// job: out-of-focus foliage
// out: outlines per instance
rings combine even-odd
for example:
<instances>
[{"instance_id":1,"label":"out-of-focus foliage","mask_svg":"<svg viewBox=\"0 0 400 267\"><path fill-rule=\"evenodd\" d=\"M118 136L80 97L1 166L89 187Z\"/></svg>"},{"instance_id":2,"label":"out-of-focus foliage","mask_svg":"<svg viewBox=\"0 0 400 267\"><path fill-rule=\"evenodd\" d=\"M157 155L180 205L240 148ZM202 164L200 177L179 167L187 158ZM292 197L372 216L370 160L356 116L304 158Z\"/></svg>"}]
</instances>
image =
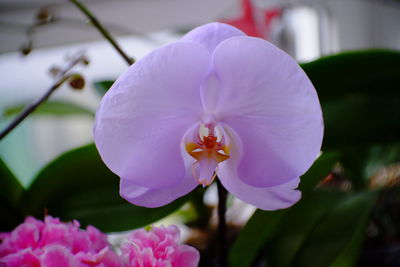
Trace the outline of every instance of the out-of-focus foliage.
<instances>
[{"instance_id":1,"label":"out-of-focus foliage","mask_svg":"<svg viewBox=\"0 0 400 267\"><path fill-rule=\"evenodd\" d=\"M7 167L0 158L0 213L3 217L0 221L0 230L11 230L24 219L17 208L20 197L24 190L22 186L16 178Z\"/></svg>"},{"instance_id":2,"label":"out-of-focus foliage","mask_svg":"<svg viewBox=\"0 0 400 267\"><path fill-rule=\"evenodd\" d=\"M38 107L33 114L38 115L62 116L79 115L85 115L93 117L95 112L83 106L73 103L69 102L53 101L49 101L45 102ZM3 113L4 117L12 116L20 113L28 104L20 104L10 107L6 108Z\"/></svg>"},{"instance_id":3,"label":"out-of-focus foliage","mask_svg":"<svg viewBox=\"0 0 400 267\"><path fill-rule=\"evenodd\" d=\"M113 80L104 80L102 81L98 81L93 84L95 89L100 96L103 96L110 88L114 82Z\"/></svg>"}]
</instances>

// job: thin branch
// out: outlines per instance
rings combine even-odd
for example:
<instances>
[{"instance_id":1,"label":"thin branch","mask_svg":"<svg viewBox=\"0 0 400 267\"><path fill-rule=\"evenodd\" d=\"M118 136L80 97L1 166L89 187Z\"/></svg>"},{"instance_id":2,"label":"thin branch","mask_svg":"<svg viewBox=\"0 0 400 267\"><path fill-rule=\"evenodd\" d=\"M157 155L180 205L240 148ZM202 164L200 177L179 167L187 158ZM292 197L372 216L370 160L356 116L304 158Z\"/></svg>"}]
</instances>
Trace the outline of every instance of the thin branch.
<instances>
[{"instance_id":1,"label":"thin branch","mask_svg":"<svg viewBox=\"0 0 400 267\"><path fill-rule=\"evenodd\" d=\"M47 90L45 94L33 103L29 105L10 123L5 129L0 132L0 141L17 126L29 115L36 110L36 108L49 98L52 93L57 89L66 81L70 78L70 75L66 75L71 69L73 67L77 64L85 60L84 56L81 54L72 59L66 68L65 68L57 74L58 80Z\"/></svg>"},{"instance_id":2,"label":"thin branch","mask_svg":"<svg viewBox=\"0 0 400 267\"><path fill-rule=\"evenodd\" d=\"M128 56L110 34L108 31L91 12L88 8L79 1L77 0L70 0L73 4L77 6L87 17L93 25L94 27L98 29L105 39L110 42L110 43L117 51L123 58L129 66L133 64L134 63L134 59Z\"/></svg>"},{"instance_id":3,"label":"thin branch","mask_svg":"<svg viewBox=\"0 0 400 267\"><path fill-rule=\"evenodd\" d=\"M227 231L225 214L226 212L226 204L228 193L226 189L223 186L219 179L217 179L218 197L218 216L219 220L218 224L217 251L218 262L217 262L219 267L226 267L228 266L227 257L227 250L226 237Z\"/></svg>"}]
</instances>

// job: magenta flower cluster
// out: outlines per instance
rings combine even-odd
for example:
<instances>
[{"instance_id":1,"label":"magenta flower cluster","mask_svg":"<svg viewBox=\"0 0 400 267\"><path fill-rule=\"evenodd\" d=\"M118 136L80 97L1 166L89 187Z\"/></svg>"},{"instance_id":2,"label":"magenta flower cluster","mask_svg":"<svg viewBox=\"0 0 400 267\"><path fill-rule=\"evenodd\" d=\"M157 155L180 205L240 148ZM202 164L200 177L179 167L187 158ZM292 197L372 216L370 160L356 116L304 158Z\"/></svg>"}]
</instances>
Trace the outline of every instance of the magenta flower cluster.
<instances>
[{"instance_id":1,"label":"magenta flower cluster","mask_svg":"<svg viewBox=\"0 0 400 267\"><path fill-rule=\"evenodd\" d=\"M31 217L27 217L24 223L18 226L15 230L10 233L3 233L0 237L2 241L0 245L0 264L4 264L8 267L27 266L58 266L62 267L77 266L105 266L116 267L120 266L120 261L118 257L109 247L106 236L94 227L88 226L86 230L81 230L79 222L75 221L68 223L63 223L57 218L46 216L44 222Z\"/></svg>"},{"instance_id":2,"label":"magenta flower cluster","mask_svg":"<svg viewBox=\"0 0 400 267\"><path fill-rule=\"evenodd\" d=\"M22 266L31 267L144 267L162 267L166 266L177 267L194 267L198 265L200 255L197 250L186 245L179 244L179 229L174 226L154 228L148 232L144 230L137 230L131 233L121 248L122 254L118 255L111 249L106 236L93 226L88 226L86 230L79 229L80 223L75 221L68 223L63 223L58 219L47 215L44 222L28 216L25 221L10 233L0 233L0 267L18 267Z\"/></svg>"}]
</instances>

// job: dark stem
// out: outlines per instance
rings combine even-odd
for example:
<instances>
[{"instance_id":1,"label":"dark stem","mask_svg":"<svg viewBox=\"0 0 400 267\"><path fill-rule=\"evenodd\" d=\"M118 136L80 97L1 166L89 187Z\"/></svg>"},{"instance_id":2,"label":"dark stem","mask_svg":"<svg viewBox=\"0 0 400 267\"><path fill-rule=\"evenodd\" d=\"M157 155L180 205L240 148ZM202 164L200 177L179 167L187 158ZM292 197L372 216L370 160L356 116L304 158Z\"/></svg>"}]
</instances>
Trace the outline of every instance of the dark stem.
<instances>
[{"instance_id":1,"label":"dark stem","mask_svg":"<svg viewBox=\"0 0 400 267\"><path fill-rule=\"evenodd\" d=\"M69 63L67 67L58 74L59 79L48 89L44 95L34 102L26 107L5 129L0 132L0 141L10 132L17 126L29 115L36 110L36 108L49 98L50 95L57 89L66 81L70 78L70 75L66 75L67 73L72 67L81 62L85 59L81 54Z\"/></svg>"},{"instance_id":2,"label":"dark stem","mask_svg":"<svg viewBox=\"0 0 400 267\"><path fill-rule=\"evenodd\" d=\"M219 220L218 224L217 243L217 262L219 267L227 267L228 265L227 258L226 233L227 231L225 215L226 211L226 204L228 193L219 180L220 179L216 179L217 180L218 196L218 216Z\"/></svg>"},{"instance_id":3,"label":"dark stem","mask_svg":"<svg viewBox=\"0 0 400 267\"><path fill-rule=\"evenodd\" d=\"M83 5L80 1L76 0L69 0L78 7L87 17L93 25L93 26L99 30L99 31L103 36L117 51L123 58L129 66L133 64L134 63L134 59L128 56L110 34L108 31L91 12L87 7Z\"/></svg>"}]
</instances>

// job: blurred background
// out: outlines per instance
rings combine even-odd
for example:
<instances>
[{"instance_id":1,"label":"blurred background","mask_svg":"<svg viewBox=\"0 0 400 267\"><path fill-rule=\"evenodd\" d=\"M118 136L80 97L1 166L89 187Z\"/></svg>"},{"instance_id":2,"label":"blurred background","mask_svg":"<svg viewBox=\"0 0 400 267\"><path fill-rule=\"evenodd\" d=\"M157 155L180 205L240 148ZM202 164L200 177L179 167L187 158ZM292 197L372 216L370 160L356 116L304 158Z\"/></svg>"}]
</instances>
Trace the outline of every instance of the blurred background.
<instances>
[{"instance_id":1,"label":"blurred background","mask_svg":"<svg viewBox=\"0 0 400 267\"><path fill-rule=\"evenodd\" d=\"M223 21L238 27L250 35L257 36L269 40L292 55L300 62L307 62L323 56L342 51L371 48L387 48L400 49L400 1L392 0L204 0L144 0L116 1L89 0L84 2L118 40L123 48L131 56L138 59L153 49L165 43L176 40L183 34L194 27L212 21ZM87 21L86 17L73 5L67 1L29 0L0 0L0 107L3 113L0 122L1 128L7 124L16 107L30 102L44 93L53 81L49 71L52 67L65 64L65 59L79 51L85 51L90 61L89 66L76 68L85 76L87 86L82 92L61 88L52 96L52 100L78 104L94 112L101 98L93 88L93 83L102 80L112 80L119 76L127 67L125 63L113 49ZM37 170L56 155L71 148L91 142L93 116L89 113L84 116L31 116L0 144L0 155L25 185L29 184L31 178Z\"/></svg>"}]
</instances>

